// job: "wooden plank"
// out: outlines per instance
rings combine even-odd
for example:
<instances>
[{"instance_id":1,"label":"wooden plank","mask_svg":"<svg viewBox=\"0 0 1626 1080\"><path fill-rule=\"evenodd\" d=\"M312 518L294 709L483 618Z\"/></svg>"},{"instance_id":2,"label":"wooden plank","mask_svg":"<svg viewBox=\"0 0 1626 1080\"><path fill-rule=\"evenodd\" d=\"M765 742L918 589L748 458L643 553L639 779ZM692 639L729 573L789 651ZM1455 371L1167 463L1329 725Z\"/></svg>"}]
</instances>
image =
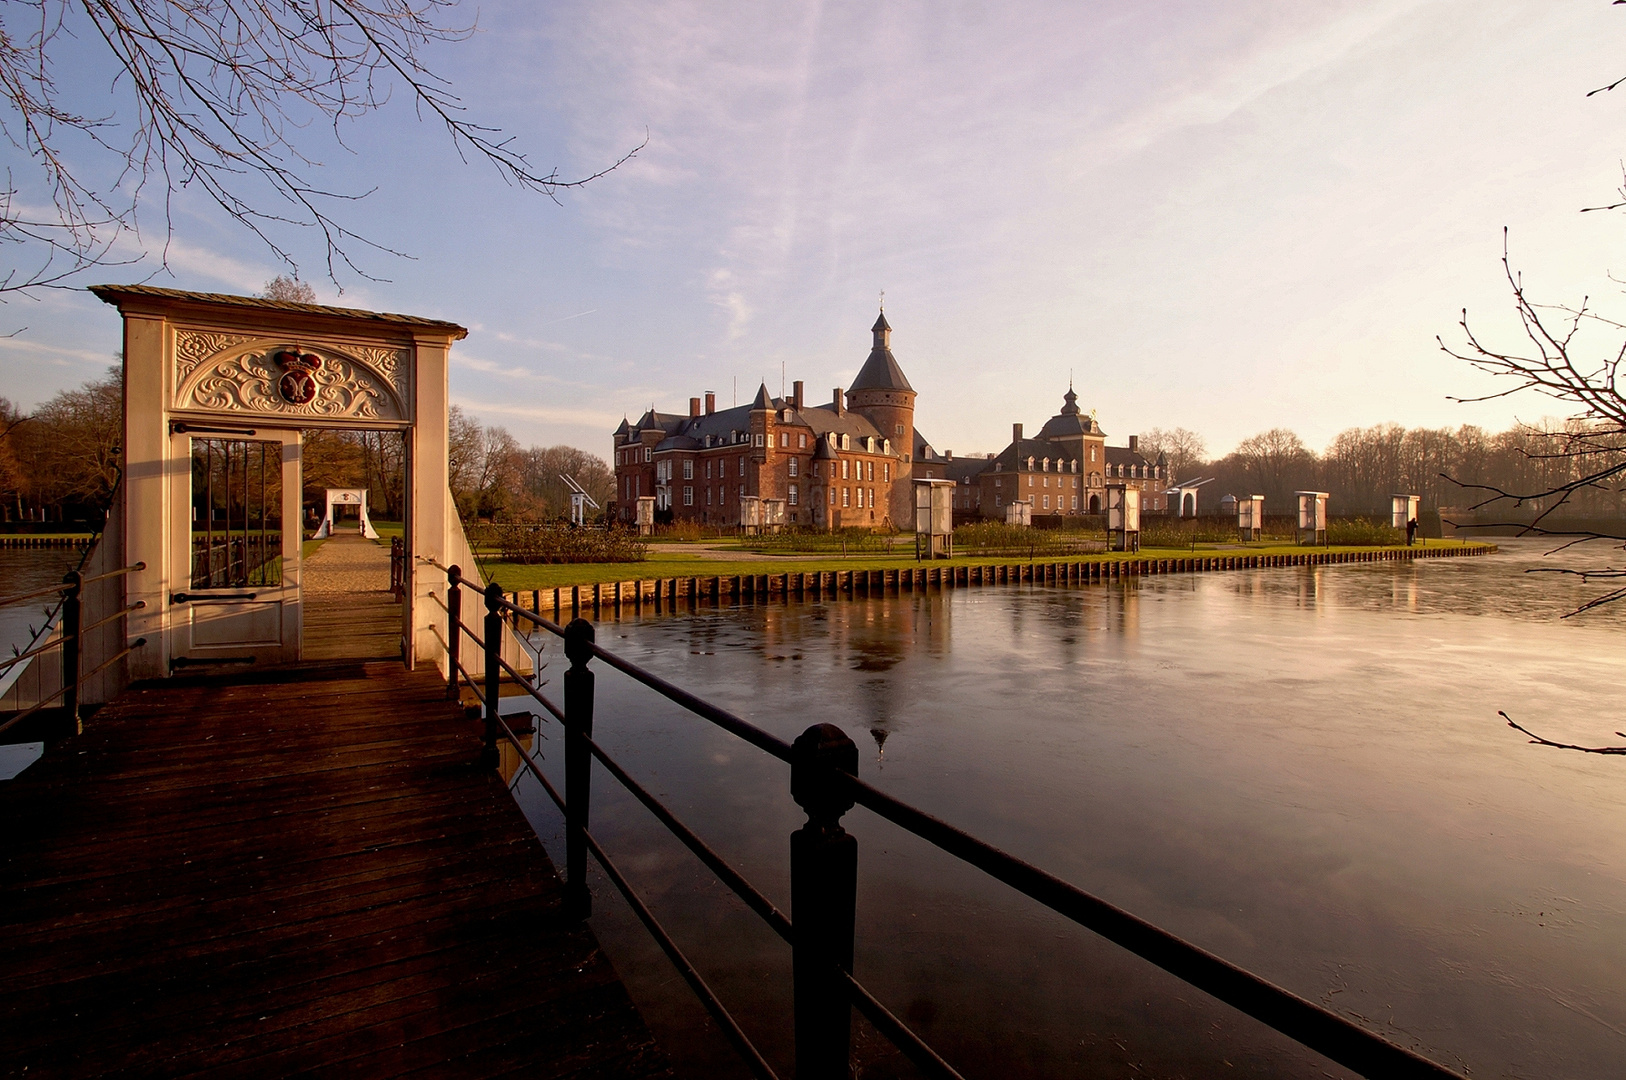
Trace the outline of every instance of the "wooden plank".
<instances>
[{"instance_id":1,"label":"wooden plank","mask_svg":"<svg viewBox=\"0 0 1626 1080\"><path fill-rule=\"evenodd\" d=\"M280 1075L301 1071L375 1075L418 1074L664 1076L666 1065L588 929L561 920L561 890L551 865L499 777L473 766L481 735L432 672L407 673L397 664L369 663L182 678L132 688L70 740L0 791L0 813L9 824L0 846L0 1027L8 1032L8 1069L46 1075Z\"/></svg>"}]
</instances>

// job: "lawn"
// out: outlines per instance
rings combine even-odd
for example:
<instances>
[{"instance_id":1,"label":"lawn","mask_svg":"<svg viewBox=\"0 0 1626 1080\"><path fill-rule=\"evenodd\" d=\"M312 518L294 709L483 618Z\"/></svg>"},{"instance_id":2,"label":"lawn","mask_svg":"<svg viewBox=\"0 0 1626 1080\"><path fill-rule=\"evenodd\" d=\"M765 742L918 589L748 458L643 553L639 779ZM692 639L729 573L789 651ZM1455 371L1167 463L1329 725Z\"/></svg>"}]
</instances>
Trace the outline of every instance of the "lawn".
<instances>
[{"instance_id":1,"label":"lawn","mask_svg":"<svg viewBox=\"0 0 1626 1080\"><path fill-rule=\"evenodd\" d=\"M1012 556L959 557L920 564L911 555L851 557L803 556L792 555L752 559L706 558L686 552L655 552L644 562L616 563L524 565L480 560L485 579L498 581L507 592L575 585L658 578L727 576L772 573L891 569L928 565L947 566L1064 562L1099 562L1129 559L1268 554L1301 554L1310 551L1347 552L1381 550L1368 546L1337 546L1313 549L1286 543L1230 544L1199 544L1177 548L1144 548L1138 554L1110 553L1031 560ZM1488 544L1437 540L1420 541L1417 547L1493 547Z\"/></svg>"}]
</instances>

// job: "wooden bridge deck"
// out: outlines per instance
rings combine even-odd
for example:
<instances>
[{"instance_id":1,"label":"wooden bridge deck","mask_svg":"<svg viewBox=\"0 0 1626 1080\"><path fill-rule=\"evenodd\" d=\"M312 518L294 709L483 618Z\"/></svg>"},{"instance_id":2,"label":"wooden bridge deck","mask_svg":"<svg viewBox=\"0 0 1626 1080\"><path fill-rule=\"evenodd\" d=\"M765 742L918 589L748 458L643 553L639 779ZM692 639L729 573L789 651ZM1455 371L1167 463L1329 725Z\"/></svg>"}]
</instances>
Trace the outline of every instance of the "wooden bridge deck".
<instances>
[{"instance_id":1,"label":"wooden bridge deck","mask_svg":"<svg viewBox=\"0 0 1626 1080\"><path fill-rule=\"evenodd\" d=\"M7 1076L403 1076L639 1077L665 1074L666 1065L589 930L560 921L561 889L546 855L496 774L474 768L480 728L443 700L443 685L431 672L405 673L398 662L349 662L137 685L72 738L0 791L0 1069Z\"/></svg>"}]
</instances>

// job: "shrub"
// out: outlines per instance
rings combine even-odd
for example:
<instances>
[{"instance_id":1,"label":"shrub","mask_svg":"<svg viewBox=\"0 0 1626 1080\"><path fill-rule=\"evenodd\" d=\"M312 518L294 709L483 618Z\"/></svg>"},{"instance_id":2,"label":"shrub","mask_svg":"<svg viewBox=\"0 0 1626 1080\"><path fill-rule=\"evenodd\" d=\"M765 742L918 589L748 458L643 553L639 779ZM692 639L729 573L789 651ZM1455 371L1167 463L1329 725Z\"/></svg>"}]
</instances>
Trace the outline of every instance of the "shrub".
<instances>
[{"instance_id":1,"label":"shrub","mask_svg":"<svg viewBox=\"0 0 1626 1080\"><path fill-rule=\"evenodd\" d=\"M1009 525L1002 522L987 521L959 526L954 532L955 553L973 556L1013 555L1027 558L1059 557L1104 551L1104 539L1094 532L1057 529L1041 529Z\"/></svg>"},{"instance_id":2,"label":"shrub","mask_svg":"<svg viewBox=\"0 0 1626 1080\"><path fill-rule=\"evenodd\" d=\"M1405 544L1405 533L1388 523L1376 521L1363 517L1358 517L1351 519L1328 519L1327 540L1330 545L1361 546L1385 546Z\"/></svg>"},{"instance_id":3,"label":"shrub","mask_svg":"<svg viewBox=\"0 0 1626 1080\"><path fill-rule=\"evenodd\" d=\"M640 562L647 558L647 543L629 531L609 529L576 528L554 525L524 524L483 526L474 531L470 541L484 551L495 551L502 561L523 564L598 563Z\"/></svg>"}]
</instances>

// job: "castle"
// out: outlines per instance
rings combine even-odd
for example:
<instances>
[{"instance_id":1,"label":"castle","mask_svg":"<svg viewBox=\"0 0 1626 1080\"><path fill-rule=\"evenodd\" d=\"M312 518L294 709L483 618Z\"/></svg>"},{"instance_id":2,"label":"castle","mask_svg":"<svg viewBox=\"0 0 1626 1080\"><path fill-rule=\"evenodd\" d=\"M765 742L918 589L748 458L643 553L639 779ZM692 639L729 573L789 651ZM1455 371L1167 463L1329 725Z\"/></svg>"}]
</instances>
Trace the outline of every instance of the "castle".
<instances>
[{"instance_id":1,"label":"castle","mask_svg":"<svg viewBox=\"0 0 1626 1080\"><path fill-rule=\"evenodd\" d=\"M750 404L717 411L714 392L690 399L688 415L648 411L634 424L624 419L614 433L615 521L633 523L638 498L654 498L657 520L738 526L745 521L752 501L780 503L785 524L819 528L913 528L913 479L952 479L956 518L1005 518L1009 504L1025 500L1033 517L1102 513L1108 483L1140 487L1145 510L1159 513L1164 507L1165 462L1146 460L1132 435L1127 448L1107 447L1100 426L1077 406L1077 395L1070 386L1062 409L1031 439L1024 439L1022 424L1013 425L1013 442L1000 454L958 459L936 451L914 426L916 394L891 351L891 328L882 312L872 328L873 348L850 388L835 388L828 404L808 405L800 380L789 397L771 397L763 384Z\"/></svg>"}]
</instances>

